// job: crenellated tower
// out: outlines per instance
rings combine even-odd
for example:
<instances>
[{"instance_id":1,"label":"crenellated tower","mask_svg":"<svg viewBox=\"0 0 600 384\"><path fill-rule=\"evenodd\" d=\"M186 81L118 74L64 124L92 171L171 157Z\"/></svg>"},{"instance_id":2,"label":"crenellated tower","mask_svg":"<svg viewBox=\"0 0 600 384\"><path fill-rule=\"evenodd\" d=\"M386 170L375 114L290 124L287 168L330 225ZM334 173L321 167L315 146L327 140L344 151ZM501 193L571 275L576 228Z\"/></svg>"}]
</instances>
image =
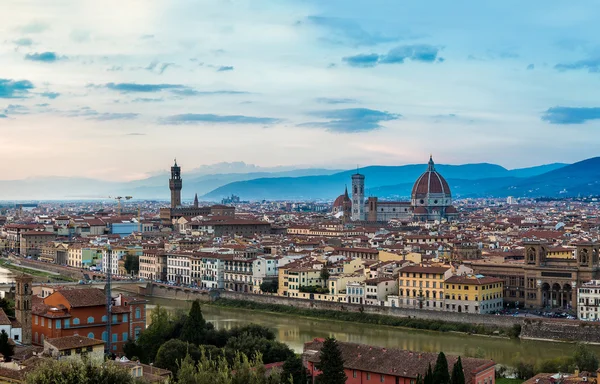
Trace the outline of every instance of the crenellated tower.
<instances>
[{"instance_id":1,"label":"crenellated tower","mask_svg":"<svg viewBox=\"0 0 600 384\"><path fill-rule=\"evenodd\" d=\"M169 186L171 193L171 208L176 208L181 206L181 192L182 188L181 169L178 165L175 158L174 164L171 168L171 177L169 181Z\"/></svg>"}]
</instances>

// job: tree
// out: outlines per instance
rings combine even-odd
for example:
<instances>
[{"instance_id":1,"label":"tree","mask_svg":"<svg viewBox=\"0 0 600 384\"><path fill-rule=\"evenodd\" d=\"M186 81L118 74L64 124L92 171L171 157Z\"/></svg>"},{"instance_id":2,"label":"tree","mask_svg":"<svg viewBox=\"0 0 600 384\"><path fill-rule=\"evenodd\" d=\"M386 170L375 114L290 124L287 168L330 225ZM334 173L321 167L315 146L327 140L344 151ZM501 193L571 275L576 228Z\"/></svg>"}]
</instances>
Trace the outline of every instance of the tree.
<instances>
[{"instance_id":1,"label":"tree","mask_svg":"<svg viewBox=\"0 0 600 384\"><path fill-rule=\"evenodd\" d=\"M125 257L124 266L128 274L137 274L139 271L139 257L140 256L136 255L127 254Z\"/></svg>"},{"instance_id":2,"label":"tree","mask_svg":"<svg viewBox=\"0 0 600 384\"><path fill-rule=\"evenodd\" d=\"M328 280L330 276L329 269L328 271L327 265L324 265L321 270L320 275L320 277L324 285L326 285Z\"/></svg>"},{"instance_id":3,"label":"tree","mask_svg":"<svg viewBox=\"0 0 600 384\"><path fill-rule=\"evenodd\" d=\"M303 365L301 356L297 355L289 356L285 361L283 365L283 370L281 376L283 380L287 380L291 379L293 384L306 384L308 379L307 370Z\"/></svg>"},{"instance_id":4,"label":"tree","mask_svg":"<svg viewBox=\"0 0 600 384\"><path fill-rule=\"evenodd\" d=\"M241 335L229 338L225 348L229 361L233 361L237 351L243 353L247 356L254 356L257 352L261 354L262 358L265 363L271 363L284 361L289 357L294 355L293 351L285 344L277 341L268 339L248 333L243 333Z\"/></svg>"},{"instance_id":5,"label":"tree","mask_svg":"<svg viewBox=\"0 0 600 384\"><path fill-rule=\"evenodd\" d=\"M5 298L1 298L0 301L0 308L4 310L5 314L10 317L14 317L15 315L14 302Z\"/></svg>"},{"instance_id":6,"label":"tree","mask_svg":"<svg viewBox=\"0 0 600 384\"><path fill-rule=\"evenodd\" d=\"M155 361L157 367L166 369L172 372L175 377L177 377L178 365L188 354L195 362L199 359L201 354L197 346L177 339L172 339L163 344L158 350Z\"/></svg>"},{"instance_id":7,"label":"tree","mask_svg":"<svg viewBox=\"0 0 600 384\"><path fill-rule=\"evenodd\" d=\"M260 288L263 293L276 293L278 289L278 280L267 280L262 283L261 282Z\"/></svg>"},{"instance_id":8,"label":"tree","mask_svg":"<svg viewBox=\"0 0 600 384\"><path fill-rule=\"evenodd\" d=\"M435 366L433 370L433 383L438 384L449 384L450 380L449 370L447 360L444 353L440 352L438 355L437 360Z\"/></svg>"},{"instance_id":9,"label":"tree","mask_svg":"<svg viewBox=\"0 0 600 384\"><path fill-rule=\"evenodd\" d=\"M173 338L175 325L168 311L159 305L158 304L151 314L151 325L141 333L136 343L139 347L139 351L142 351L141 356L138 356L142 362L146 363L153 362L160 347L163 344L168 340Z\"/></svg>"},{"instance_id":10,"label":"tree","mask_svg":"<svg viewBox=\"0 0 600 384\"><path fill-rule=\"evenodd\" d=\"M586 345L579 342L575 347L573 354L573 358L574 362L579 370L582 371L594 372L598 369L599 363L598 358L594 352Z\"/></svg>"},{"instance_id":11,"label":"tree","mask_svg":"<svg viewBox=\"0 0 600 384\"><path fill-rule=\"evenodd\" d=\"M434 384L433 379L433 373L432 368L430 362L428 365L428 369L423 379L423 384Z\"/></svg>"},{"instance_id":12,"label":"tree","mask_svg":"<svg viewBox=\"0 0 600 384\"><path fill-rule=\"evenodd\" d=\"M57 361L59 360L48 359L36 367L26 375L26 384L92 384L111 383L130 384L139 383L130 374L129 370L115 363L106 363L101 365L95 364L90 361L85 362L73 359Z\"/></svg>"},{"instance_id":13,"label":"tree","mask_svg":"<svg viewBox=\"0 0 600 384\"><path fill-rule=\"evenodd\" d=\"M451 384L465 384L465 378L462 364L461 357L459 356L453 367L452 373L450 381Z\"/></svg>"},{"instance_id":14,"label":"tree","mask_svg":"<svg viewBox=\"0 0 600 384\"><path fill-rule=\"evenodd\" d=\"M328 337L324 342L320 352L320 360L316 367L321 371L321 374L317 377L318 383L327 384L345 384L347 377L344 371L344 363L340 349L335 338Z\"/></svg>"},{"instance_id":15,"label":"tree","mask_svg":"<svg viewBox=\"0 0 600 384\"><path fill-rule=\"evenodd\" d=\"M181 331L181 340L194 344L199 345L203 343L205 338L206 328L206 322L203 317L201 309L199 300L195 300L192 304L191 308Z\"/></svg>"},{"instance_id":16,"label":"tree","mask_svg":"<svg viewBox=\"0 0 600 384\"><path fill-rule=\"evenodd\" d=\"M0 352L4 357L5 361L10 362L11 358L14 354L14 347L9 341L9 337L6 331L2 330L0 334Z\"/></svg>"}]
</instances>

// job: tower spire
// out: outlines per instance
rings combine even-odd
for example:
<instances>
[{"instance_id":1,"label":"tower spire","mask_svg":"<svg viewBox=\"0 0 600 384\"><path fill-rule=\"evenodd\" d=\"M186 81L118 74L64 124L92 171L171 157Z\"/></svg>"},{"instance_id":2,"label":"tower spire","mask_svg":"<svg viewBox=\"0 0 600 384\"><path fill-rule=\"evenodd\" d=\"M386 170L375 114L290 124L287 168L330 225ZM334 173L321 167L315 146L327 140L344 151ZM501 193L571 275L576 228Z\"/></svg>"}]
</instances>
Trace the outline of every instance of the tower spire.
<instances>
[{"instance_id":1,"label":"tower spire","mask_svg":"<svg viewBox=\"0 0 600 384\"><path fill-rule=\"evenodd\" d=\"M430 154L430 157L428 165L428 171L432 172L435 171L435 167L434 162L432 158L432 154Z\"/></svg>"},{"instance_id":2,"label":"tower spire","mask_svg":"<svg viewBox=\"0 0 600 384\"><path fill-rule=\"evenodd\" d=\"M198 208L199 205L197 193L195 195L194 201L193 205L194 203L194 208Z\"/></svg>"}]
</instances>

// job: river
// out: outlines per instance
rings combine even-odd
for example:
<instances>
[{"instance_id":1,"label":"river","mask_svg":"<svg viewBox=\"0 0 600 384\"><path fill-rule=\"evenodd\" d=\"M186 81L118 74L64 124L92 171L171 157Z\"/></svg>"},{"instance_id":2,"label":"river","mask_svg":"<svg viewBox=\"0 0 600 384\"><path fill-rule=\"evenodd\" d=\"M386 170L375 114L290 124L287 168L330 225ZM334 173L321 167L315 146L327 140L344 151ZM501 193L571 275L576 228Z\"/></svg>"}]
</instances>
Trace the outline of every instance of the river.
<instances>
[{"instance_id":1,"label":"river","mask_svg":"<svg viewBox=\"0 0 600 384\"><path fill-rule=\"evenodd\" d=\"M425 352L436 352L443 351L447 354L453 354L473 356L478 352L500 364L512 365L517 358L534 363L538 361L571 354L573 345L568 343L509 339L451 333L443 333L348 322L316 319L248 310L225 308L202 304L202 311L205 319L213 323L217 329L227 329L239 325L254 323L275 329L277 340L287 344L297 352L301 352L304 343L316 337L325 337L332 336L341 341L374 345L391 348L392 347ZM186 310L191 306L191 302L154 298L149 298L148 310L154 308L157 304L173 310L178 308ZM596 353L600 355L600 346L591 346Z\"/></svg>"}]
</instances>

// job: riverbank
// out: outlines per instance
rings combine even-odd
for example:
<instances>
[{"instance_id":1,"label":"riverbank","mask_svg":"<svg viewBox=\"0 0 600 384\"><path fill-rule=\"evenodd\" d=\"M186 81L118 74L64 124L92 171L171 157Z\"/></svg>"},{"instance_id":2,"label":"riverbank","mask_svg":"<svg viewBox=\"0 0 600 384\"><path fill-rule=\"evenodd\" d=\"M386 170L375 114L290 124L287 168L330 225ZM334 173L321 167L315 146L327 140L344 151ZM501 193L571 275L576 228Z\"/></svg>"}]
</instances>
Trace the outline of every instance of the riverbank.
<instances>
[{"instance_id":1,"label":"riverbank","mask_svg":"<svg viewBox=\"0 0 600 384\"><path fill-rule=\"evenodd\" d=\"M360 312L348 312L332 310L314 309L310 309L274 304L268 304L242 300L219 298L206 304L228 308L236 308L266 312L271 313L277 313L319 319L326 319L359 323L381 325L421 330L425 330L441 332L456 332L468 334L492 336L511 338L518 338L520 333L520 326L516 325L508 328L494 325L486 326L479 324L471 324L447 322L440 320L430 320L410 318L404 318Z\"/></svg>"},{"instance_id":2,"label":"riverbank","mask_svg":"<svg viewBox=\"0 0 600 384\"><path fill-rule=\"evenodd\" d=\"M30 275L34 277L34 282L47 282L48 280L52 282L74 282L78 280L65 276L59 274L55 272L43 270L35 268L30 268L16 265L9 262L5 260L0 260L0 266L9 270L13 272L24 273Z\"/></svg>"}]
</instances>

